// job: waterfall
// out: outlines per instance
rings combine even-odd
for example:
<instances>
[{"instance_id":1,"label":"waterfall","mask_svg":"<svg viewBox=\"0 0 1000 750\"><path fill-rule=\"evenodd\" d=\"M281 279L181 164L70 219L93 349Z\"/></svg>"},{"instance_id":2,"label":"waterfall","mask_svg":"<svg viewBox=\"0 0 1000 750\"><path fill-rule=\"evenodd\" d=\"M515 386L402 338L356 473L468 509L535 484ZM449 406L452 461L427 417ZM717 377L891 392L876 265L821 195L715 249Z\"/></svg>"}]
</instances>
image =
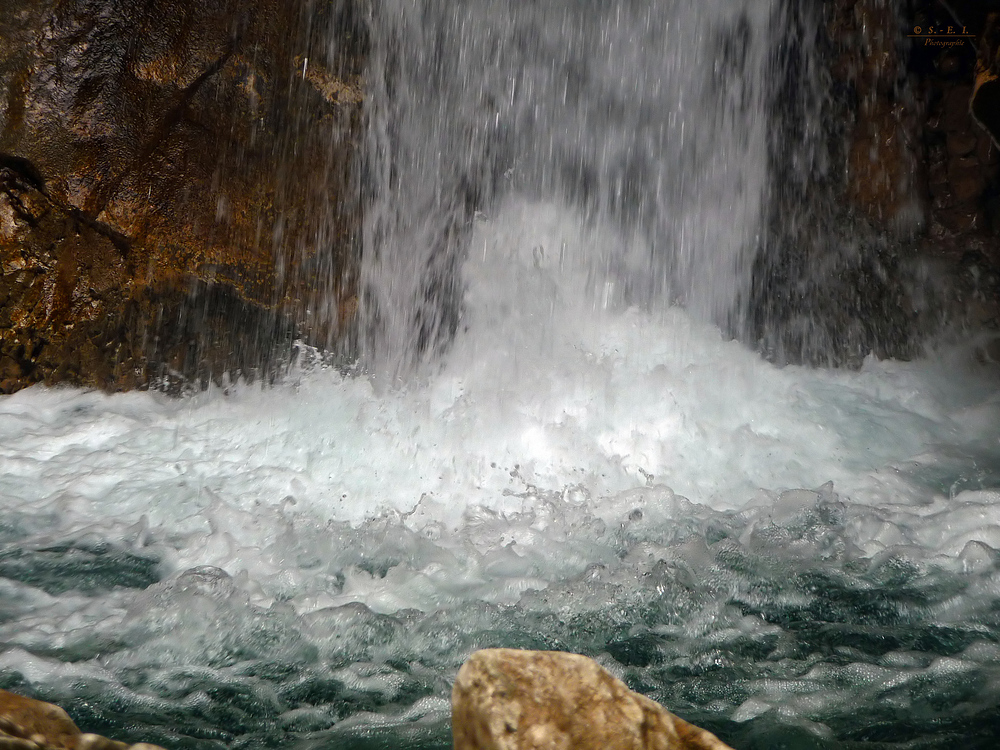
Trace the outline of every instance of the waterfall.
<instances>
[{"instance_id":1,"label":"waterfall","mask_svg":"<svg viewBox=\"0 0 1000 750\"><path fill-rule=\"evenodd\" d=\"M868 275L864 234L829 208L838 177L829 146L829 93L816 41L821 5L810 0L379 0L366 18L367 140L357 176L365 220L359 290L358 344L366 377L302 361L271 388L236 381L185 397L36 387L0 398L0 683L63 704L88 731L175 748L450 748L450 689L461 663L478 647L559 649L592 656L635 688L738 748L996 748L1000 719L1000 467L998 370L972 342L908 361L868 356L865 336L842 336L860 355L857 369L776 365L754 350L774 322L790 321L786 342L821 347L847 329L809 316L839 303L821 283L852 263ZM822 238L830 264L808 267ZM318 319L339 314L302 300ZM324 274L321 258L302 277Z\"/></svg>"},{"instance_id":2,"label":"waterfall","mask_svg":"<svg viewBox=\"0 0 1000 750\"><path fill-rule=\"evenodd\" d=\"M439 353L457 331L463 308L462 268L476 211L489 214L506 195L519 194L537 200L555 199L575 207L590 225L611 225L622 239L588 261L591 294L605 306L661 309L679 302L698 318L727 323L750 287L749 270L759 241L769 174L768 66L784 31L779 2L676 0L670 2L565 0L541 3L522 0L390 0L378 4L371 22L373 41L368 74L368 140L365 159L366 211L362 268L362 351L368 367L391 380Z\"/></svg>"}]
</instances>

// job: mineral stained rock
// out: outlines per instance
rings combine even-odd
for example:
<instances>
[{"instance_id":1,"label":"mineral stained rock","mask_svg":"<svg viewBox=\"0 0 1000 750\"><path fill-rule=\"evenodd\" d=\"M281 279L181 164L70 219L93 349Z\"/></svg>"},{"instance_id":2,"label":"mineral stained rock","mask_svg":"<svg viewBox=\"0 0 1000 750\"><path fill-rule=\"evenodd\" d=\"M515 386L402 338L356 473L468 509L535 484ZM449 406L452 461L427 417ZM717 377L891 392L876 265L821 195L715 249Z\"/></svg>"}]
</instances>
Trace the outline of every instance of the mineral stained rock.
<instances>
[{"instance_id":1,"label":"mineral stained rock","mask_svg":"<svg viewBox=\"0 0 1000 750\"><path fill-rule=\"evenodd\" d=\"M475 652L460 669L452 693L454 750L732 750L713 735L680 719L655 702L636 693L589 658L571 653L491 649Z\"/></svg>"},{"instance_id":2,"label":"mineral stained rock","mask_svg":"<svg viewBox=\"0 0 1000 750\"><path fill-rule=\"evenodd\" d=\"M846 198L853 206L880 226L907 234L917 229L923 222L924 209L920 200L920 185L925 181L919 137L919 109L907 100L899 83L905 76L905 56L900 48L893 6L880 0L839 1L828 4L828 32L837 56L831 72L838 85L854 91L848 138Z\"/></svg>"},{"instance_id":3,"label":"mineral stained rock","mask_svg":"<svg viewBox=\"0 0 1000 750\"><path fill-rule=\"evenodd\" d=\"M989 133L995 144L1000 144L1000 13L991 13L988 17L985 28L979 39L979 51L977 60L975 86L972 94L971 107L973 114L982 127Z\"/></svg>"},{"instance_id":4,"label":"mineral stained rock","mask_svg":"<svg viewBox=\"0 0 1000 750\"><path fill-rule=\"evenodd\" d=\"M360 213L352 173L361 131L362 79L366 41L361 0L148 0L5 0L0 18L0 394L37 382L68 382L116 390L144 386L167 377L203 382L226 373L266 373L277 343L286 346L294 335L324 346L341 335L342 309L350 309L349 272Z\"/></svg>"},{"instance_id":5,"label":"mineral stained rock","mask_svg":"<svg viewBox=\"0 0 1000 750\"><path fill-rule=\"evenodd\" d=\"M0 690L0 747L4 750L163 750L157 746L146 743L131 745L106 738L96 734L82 733L63 709L55 705Z\"/></svg>"}]
</instances>

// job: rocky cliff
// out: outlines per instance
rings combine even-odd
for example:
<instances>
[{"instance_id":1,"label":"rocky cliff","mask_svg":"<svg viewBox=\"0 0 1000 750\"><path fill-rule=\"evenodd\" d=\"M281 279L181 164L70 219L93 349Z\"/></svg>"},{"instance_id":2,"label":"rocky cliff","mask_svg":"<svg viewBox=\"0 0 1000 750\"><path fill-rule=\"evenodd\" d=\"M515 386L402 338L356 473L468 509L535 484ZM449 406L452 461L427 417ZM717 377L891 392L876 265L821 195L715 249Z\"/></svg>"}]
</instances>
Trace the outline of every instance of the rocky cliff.
<instances>
[{"instance_id":1,"label":"rocky cliff","mask_svg":"<svg viewBox=\"0 0 1000 750\"><path fill-rule=\"evenodd\" d=\"M364 26L357 5L349 0L258 1L214 0L8 0L0 24L0 391L8 393L35 382L68 382L114 390L167 382L203 383L227 373L249 377L272 374L287 356L292 335L330 343L351 311L351 268L359 212L353 168L360 129L361 75L365 52Z\"/></svg>"}]
</instances>

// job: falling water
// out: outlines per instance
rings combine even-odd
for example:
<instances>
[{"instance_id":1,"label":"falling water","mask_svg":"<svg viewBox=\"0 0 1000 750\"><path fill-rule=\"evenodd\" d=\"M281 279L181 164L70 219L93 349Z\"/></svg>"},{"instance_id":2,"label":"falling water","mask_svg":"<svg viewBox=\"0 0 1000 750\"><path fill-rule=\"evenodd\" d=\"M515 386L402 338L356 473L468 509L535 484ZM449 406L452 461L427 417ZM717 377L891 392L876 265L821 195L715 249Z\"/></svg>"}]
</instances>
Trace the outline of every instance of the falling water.
<instances>
[{"instance_id":1,"label":"falling water","mask_svg":"<svg viewBox=\"0 0 1000 750\"><path fill-rule=\"evenodd\" d=\"M367 211L363 273L366 355L374 369L392 377L437 354L454 335L462 315L462 268L476 211L489 215L510 194L559 200L579 211L586 223L612 225L621 239L587 261L591 294L605 307L663 308L678 302L699 318L724 322L749 284L749 262L756 247L768 174L766 66L782 36L781 12L773 2L547 2L494 1L422 2L395 0L379 4L372 23L374 47L369 75L369 179L373 193ZM538 253L558 253L558 248L538 248Z\"/></svg>"},{"instance_id":2,"label":"falling water","mask_svg":"<svg viewBox=\"0 0 1000 750\"><path fill-rule=\"evenodd\" d=\"M739 748L995 748L1000 729L1000 465L998 375L965 345L910 362L865 357L855 371L772 365L718 327L740 317L773 193L772 48L787 30L783 8L760 2L384 1L372 15L361 342L367 377L305 367L268 391L242 383L185 398L34 388L0 399L0 685L59 702L88 730L179 748L447 748L451 681L463 660L478 647L559 648L591 655L625 681Z\"/></svg>"}]
</instances>

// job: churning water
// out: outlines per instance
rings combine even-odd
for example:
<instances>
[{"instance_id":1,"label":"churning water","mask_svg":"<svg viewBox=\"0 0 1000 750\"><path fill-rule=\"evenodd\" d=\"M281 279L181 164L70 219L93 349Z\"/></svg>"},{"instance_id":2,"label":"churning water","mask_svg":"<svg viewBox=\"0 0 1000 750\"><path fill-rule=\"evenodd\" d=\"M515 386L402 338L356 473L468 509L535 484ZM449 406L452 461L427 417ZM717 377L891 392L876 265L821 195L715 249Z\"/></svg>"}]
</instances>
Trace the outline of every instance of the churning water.
<instances>
[{"instance_id":1,"label":"churning water","mask_svg":"<svg viewBox=\"0 0 1000 750\"><path fill-rule=\"evenodd\" d=\"M187 398L35 388L0 399L0 685L60 702L89 730L176 747L447 748L451 680L471 650L489 646L565 649L591 655L634 687L740 748L994 748L1000 735L1000 466L998 374L960 346L914 362L866 360L857 372L772 366L715 326L737 300L767 191L766 122L757 98L777 11L764 3L428 2L384 2L372 22L369 202L362 343L369 377L305 367L271 390L236 384Z\"/></svg>"},{"instance_id":2,"label":"churning water","mask_svg":"<svg viewBox=\"0 0 1000 750\"><path fill-rule=\"evenodd\" d=\"M466 0L443 2L381 2L373 20L375 46L370 83L368 184L372 193L367 212L362 308L367 323L365 356L379 376L394 378L426 358L434 359L459 326L463 305L462 265L475 209L487 211L510 192L545 200L555 196L577 207L584 222L610 222L621 228L619 241L601 244L587 260L592 288L606 306L664 308L681 302L696 317L722 322L746 287L767 188L768 161L766 68L783 18L771 1L736 3L725 0L695 2ZM509 290L512 303L520 300L517 288Z\"/></svg>"}]
</instances>

